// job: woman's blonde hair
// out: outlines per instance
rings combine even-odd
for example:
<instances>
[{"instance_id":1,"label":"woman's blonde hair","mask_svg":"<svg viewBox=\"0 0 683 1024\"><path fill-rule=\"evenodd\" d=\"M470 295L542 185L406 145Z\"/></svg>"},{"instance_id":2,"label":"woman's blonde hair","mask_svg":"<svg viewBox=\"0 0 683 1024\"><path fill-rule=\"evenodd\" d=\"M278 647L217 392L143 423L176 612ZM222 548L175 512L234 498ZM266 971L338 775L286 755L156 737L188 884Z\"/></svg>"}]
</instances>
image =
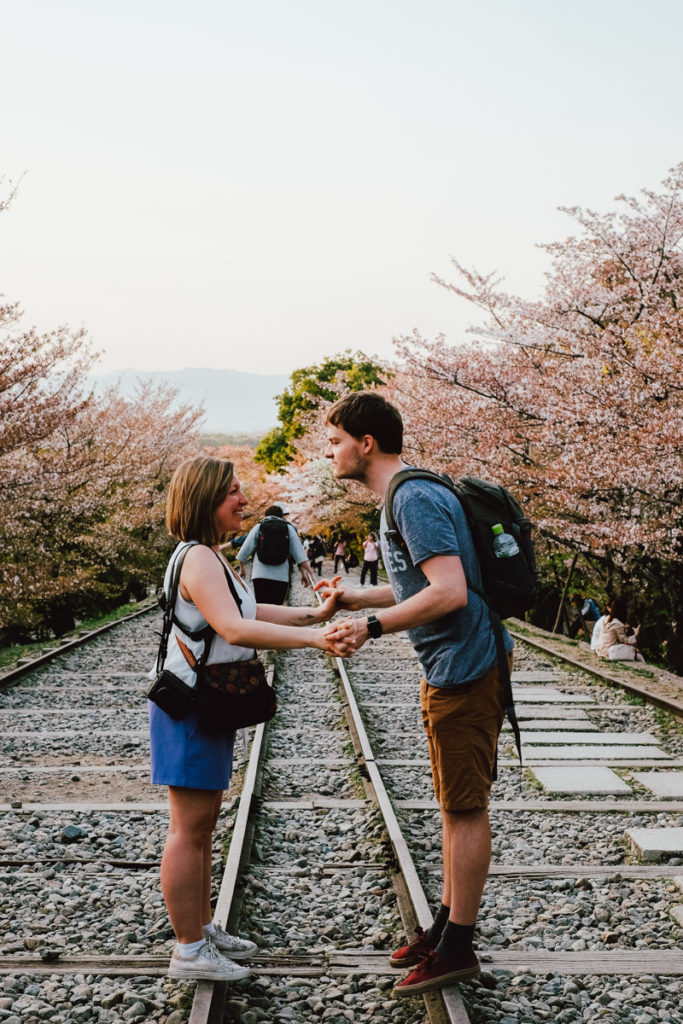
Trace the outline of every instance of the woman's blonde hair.
<instances>
[{"instance_id":1,"label":"woman's blonde hair","mask_svg":"<svg viewBox=\"0 0 683 1024\"><path fill-rule=\"evenodd\" d=\"M231 486L234 473L233 463L226 459L203 455L197 455L181 463L175 471L170 482L166 512L166 523L170 534L178 540L183 541L195 540L210 547L221 541L215 522L215 511L224 500Z\"/></svg>"}]
</instances>

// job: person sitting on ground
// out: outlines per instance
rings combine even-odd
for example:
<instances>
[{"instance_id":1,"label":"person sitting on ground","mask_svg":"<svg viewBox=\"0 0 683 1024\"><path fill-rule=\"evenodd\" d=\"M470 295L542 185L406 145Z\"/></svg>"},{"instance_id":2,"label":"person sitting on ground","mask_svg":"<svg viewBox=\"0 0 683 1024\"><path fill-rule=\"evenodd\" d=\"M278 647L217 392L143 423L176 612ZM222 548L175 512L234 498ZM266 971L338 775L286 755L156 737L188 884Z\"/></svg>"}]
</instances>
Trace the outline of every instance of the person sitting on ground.
<instances>
[{"instance_id":1,"label":"person sitting on ground","mask_svg":"<svg viewBox=\"0 0 683 1024\"><path fill-rule=\"evenodd\" d=\"M215 630L207 665L252 659L254 649L314 648L343 657L353 651L353 644L331 639L314 625L328 620L335 612L337 595L332 594L323 606L282 608L271 605L257 605L252 594L219 551L226 534L240 531L246 499L230 461L200 454L180 464L170 482L166 516L169 533L179 541L165 574L164 589L168 594L177 554L192 541L182 563L173 626L164 667L193 689L198 683L193 665L203 652L203 642L195 633L209 625ZM258 949L252 941L228 934L212 920L210 901L212 854L212 836L232 770L234 732L210 734L201 729L194 706L178 721L149 700L151 783L169 787L170 823L161 864L161 888L177 941L168 972L170 977L183 980L237 981L249 975L249 969L237 962L250 958Z\"/></svg>"},{"instance_id":2,"label":"person sitting on ground","mask_svg":"<svg viewBox=\"0 0 683 1024\"><path fill-rule=\"evenodd\" d=\"M310 562L295 526L286 522L287 514L280 505L271 505L266 509L265 518L253 527L240 547L238 555L239 571L244 579L246 562L253 557L253 564L251 580L257 603L283 605L286 599L290 583L290 560L299 567L303 587L312 584L312 576ZM282 547L275 563L266 557L263 547L263 531L273 529L282 531ZM273 519L283 521L273 523Z\"/></svg>"},{"instance_id":3,"label":"person sitting on ground","mask_svg":"<svg viewBox=\"0 0 683 1024\"><path fill-rule=\"evenodd\" d=\"M644 658L637 647L637 637L640 630L640 625L634 629L626 622L627 616L627 609L625 601L616 597L608 607L608 614L601 631L599 641L594 652L600 657L615 660L635 661L644 662Z\"/></svg>"},{"instance_id":4,"label":"person sitting on ground","mask_svg":"<svg viewBox=\"0 0 683 1024\"><path fill-rule=\"evenodd\" d=\"M604 612L594 624L591 635L590 646L592 651L596 651L599 644L603 626L607 620L609 612ZM608 606L612 602L608 601Z\"/></svg>"}]
</instances>

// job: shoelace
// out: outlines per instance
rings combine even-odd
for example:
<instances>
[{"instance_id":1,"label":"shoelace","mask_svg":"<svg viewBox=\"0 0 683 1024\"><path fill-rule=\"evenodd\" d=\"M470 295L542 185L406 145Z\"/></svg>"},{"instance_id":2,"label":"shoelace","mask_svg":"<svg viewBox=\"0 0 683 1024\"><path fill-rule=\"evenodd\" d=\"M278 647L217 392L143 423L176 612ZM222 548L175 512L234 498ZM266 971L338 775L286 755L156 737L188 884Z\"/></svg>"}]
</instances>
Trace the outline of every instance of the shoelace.
<instances>
[{"instance_id":1,"label":"shoelace","mask_svg":"<svg viewBox=\"0 0 683 1024\"><path fill-rule=\"evenodd\" d=\"M213 944L209 942L204 950L202 951L204 956L211 960L218 962L224 960L219 950Z\"/></svg>"},{"instance_id":2,"label":"shoelace","mask_svg":"<svg viewBox=\"0 0 683 1024\"><path fill-rule=\"evenodd\" d=\"M217 929L214 938L219 938L223 945L225 945L233 949L238 949L242 947L243 941L239 937L233 936L222 930Z\"/></svg>"},{"instance_id":3,"label":"shoelace","mask_svg":"<svg viewBox=\"0 0 683 1024\"><path fill-rule=\"evenodd\" d=\"M433 951L429 951L421 962L418 964L415 970L422 970L426 969L431 966L435 963L437 959L437 954Z\"/></svg>"}]
</instances>

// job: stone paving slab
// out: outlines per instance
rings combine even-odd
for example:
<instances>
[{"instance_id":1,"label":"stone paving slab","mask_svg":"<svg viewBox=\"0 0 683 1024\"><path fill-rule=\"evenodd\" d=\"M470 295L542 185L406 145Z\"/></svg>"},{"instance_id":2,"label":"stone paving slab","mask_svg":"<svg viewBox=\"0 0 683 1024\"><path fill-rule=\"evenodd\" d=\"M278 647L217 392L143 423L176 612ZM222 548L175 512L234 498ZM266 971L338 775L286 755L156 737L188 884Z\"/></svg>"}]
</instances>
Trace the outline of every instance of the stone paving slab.
<instances>
[{"instance_id":1,"label":"stone paving slab","mask_svg":"<svg viewBox=\"0 0 683 1024\"><path fill-rule=\"evenodd\" d=\"M511 679L513 683L539 683L556 682L561 678L557 673L550 669L545 671L534 670L532 671L513 671L511 674Z\"/></svg>"},{"instance_id":2,"label":"stone paving slab","mask_svg":"<svg viewBox=\"0 0 683 1024\"><path fill-rule=\"evenodd\" d=\"M540 732L533 732L524 727L523 734L525 743L572 743L581 744L598 742L603 745L610 745L619 744L624 745L657 744L658 740L651 734L646 732L637 733L617 732L593 732L589 731L573 732Z\"/></svg>"},{"instance_id":3,"label":"stone paving slab","mask_svg":"<svg viewBox=\"0 0 683 1024\"><path fill-rule=\"evenodd\" d=\"M656 862L672 856L683 856L683 827L671 827L669 828L634 828L626 830L626 835L640 859L645 862Z\"/></svg>"},{"instance_id":4,"label":"stone paving slab","mask_svg":"<svg viewBox=\"0 0 683 1024\"><path fill-rule=\"evenodd\" d=\"M683 797L683 772L658 772L639 773L634 773L634 778L660 797Z\"/></svg>"},{"instance_id":5,"label":"stone paving slab","mask_svg":"<svg viewBox=\"0 0 683 1024\"><path fill-rule=\"evenodd\" d=\"M654 746L618 745L551 746L534 745L522 742L522 755L524 759L555 760L599 760L603 761L632 759L667 760L672 756Z\"/></svg>"},{"instance_id":6,"label":"stone paving slab","mask_svg":"<svg viewBox=\"0 0 683 1024\"><path fill-rule=\"evenodd\" d=\"M546 736L558 731L562 732L561 740L570 739L567 735L577 728L577 721L573 719L536 718L519 720L521 733L528 738L536 730L543 731L542 741L546 741ZM599 726L587 719L578 723L585 732L579 735L586 735L586 732L590 732L591 736L599 731Z\"/></svg>"},{"instance_id":7,"label":"stone paving slab","mask_svg":"<svg viewBox=\"0 0 683 1024\"><path fill-rule=\"evenodd\" d=\"M571 767L564 766L560 767L537 767L531 770L547 792L552 793L581 794L623 794L632 792L631 787L611 769L607 767Z\"/></svg>"},{"instance_id":8,"label":"stone paving slab","mask_svg":"<svg viewBox=\"0 0 683 1024\"><path fill-rule=\"evenodd\" d=\"M580 723L581 727L587 727L590 720L583 708L560 706L552 706L546 707L535 704L527 705L520 703L516 703L515 708L518 720L522 720L531 718L538 719L545 718L558 720L560 719Z\"/></svg>"},{"instance_id":9,"label":"stone paving slab","mask_svg":"<svg viewBox=\"0 0 683 1024\"><path fill-rule=\"evenodd\" d=\"M585 694L568 694L549 686L545 688L515 684L512 689L516 701L531 703L595 704L594 699Z\"/></svg>"}]
</instances>

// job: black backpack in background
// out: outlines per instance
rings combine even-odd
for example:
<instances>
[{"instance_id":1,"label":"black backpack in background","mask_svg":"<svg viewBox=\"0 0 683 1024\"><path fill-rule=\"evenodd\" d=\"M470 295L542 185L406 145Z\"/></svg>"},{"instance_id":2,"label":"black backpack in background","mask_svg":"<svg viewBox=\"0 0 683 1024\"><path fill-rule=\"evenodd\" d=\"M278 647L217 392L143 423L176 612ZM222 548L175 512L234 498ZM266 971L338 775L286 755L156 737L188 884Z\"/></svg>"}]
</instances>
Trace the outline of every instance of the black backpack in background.
<instances>
[{"instance_id":1,"label":"black backpack in background","mask_svg":"<svg viewBox=\"0 0 683 1024\"><path fill-rule=\"evenodd\" d=\"M484 600L488 607L497 653L500 678L504 689L505 711L513 731L521 763L521 739L514 706L508 663L503 641L502 618L523 615L533 604L539 585L535 556L531 535L532 525L515 499L504 487L468 476L454 482L448 476L417 468L408 468L395 474L390 482L385 501L387 535L404 546L393 515L393 500L396 489L407 479L424 479L446 486L460 501L467 520L482 575L482 590L468 583L468 587ZM512 557L498 558L494 554L492 526L501 524L505 533L514 536L520 552Z\"/></svg>"},{"instance_id":2,"label":"black backpack in background","mask_svg":"<svg viewBox=\"0 0 683 1024\"><path fill-rule=\"evenodd\" d=\"M268 565L278 565L288 560L290 548L289 526L284 519L278 516L268 516L260 522L256 548L256 554L262 563Z\"/></svg>"}]
</instances>

